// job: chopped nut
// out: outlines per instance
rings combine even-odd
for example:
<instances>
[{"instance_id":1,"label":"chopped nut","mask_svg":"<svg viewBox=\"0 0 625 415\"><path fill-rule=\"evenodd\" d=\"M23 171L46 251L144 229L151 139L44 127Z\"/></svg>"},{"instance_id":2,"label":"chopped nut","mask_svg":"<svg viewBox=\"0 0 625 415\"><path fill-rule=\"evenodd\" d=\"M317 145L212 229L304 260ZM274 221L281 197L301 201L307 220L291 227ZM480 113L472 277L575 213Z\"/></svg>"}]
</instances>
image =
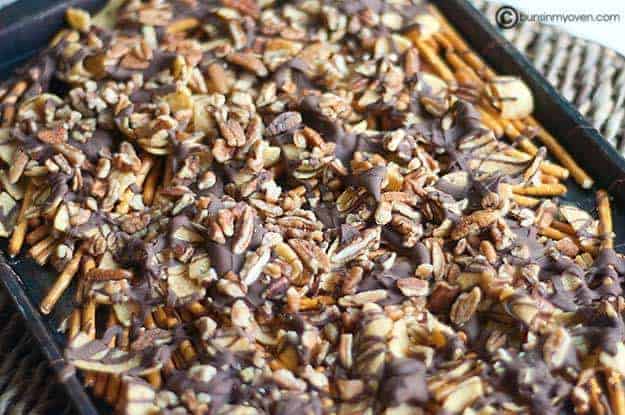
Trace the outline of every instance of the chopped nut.
<instances>
[{"instance_id":1,"label":"chopped nut","mask_svg":"<svg viewBox=\"0 0 625 415\"><path fill-rule=\"evenodd\" d=\"M66 17L68 22L73 28L82 32L87 32L91 25L91 19L89 13L81 9L72 8L68 8L66 12Z\"/></svg>"},{"instance_id":2,"label":"chopped nut","mask_svg":"<svg viewBox=\"0 0 625 415\"><path fill-rule=\"evenodd\" d=\"M454 227L451 234L451 238L454 240L458 240L472 234L476 233L495 222L500 216L497 211L487 210L482 210L472 213L471 215L461 218L460 222Z\"/></svg>"},{"instance_id":3,"label":"chopped nut","mask_svg":"<svg viewBox=\"0 0 625 415\"><path fill-rule=\"evenodd\" d=\"M259 59L251 53L233 53L226 56L227 60L232 63L240 66L254 73L258 76L263 77L268 75L268 71L267 69L260 59Z\"/></svg>"},{"instance_id":4,"label":"chopped nut","mask_svg":"<svg viewBox=\"0 0 625 415\"><path fill-rule=\"evenodd\" d=\"M49 144L59 144L67 141L67 131L61 127L53 129L40 131L36 136L42 141Z\"/></svg>"},{"instance_id":5,"label":"chopped nut","mask_svg":"<svg viewBox=\"0 0 625 415\"><path fill-rule=\"evenodd\" d=\"M443 404L443 408L451 413L460 413L475 400L481 397L484 392L482 383L479 377L472 377L456 386L449 395L448 395Z\"/></svg>"},{"instance_id":6,"label":"chopped nut","mask_svg":"<svg viewBox=\"0 0 625 415\"><path fill-rule=\"evenodd\" d=\"M397 286L403 294L408 297L415 296L427 296L429 292L429 286L427 281L421 279L413 278L405 278L397 281Z\"/></svg>"},{"instance_id":7,"label":"chopped nut","mask_svg":"<svg viewBox=\"0 0 625 415\"><path fill-rule=\"evenodd\" d=\"M532 117L533 96L518 78L499 76L478 57L433 5L408 0L319 2L315 1L223 0L212 2L115 0L97 17L75 8L67 9L68 29L62 29L46 50L0 87L0 236L7 237L10 255L25 251L40 265L49 264L60 271L39 308L47 314L75 280L74 310L67 320L67 363L85 371L85 381L119 413L224 414L296 413L387 414L461 413L465 414L590 412L623 414L625 257L617 251L608 193L597 192L597 218L585 206L562 203L569 174L585 188L593 181Z\"/></svg>"},{"instance_id":8,"label":"chopped nut","mask_svg":"<svg viewBox=\"0 0 625 415\"><path fill-rule=\"evenodd\" d=\"M470 320L476 311L481 300L481 291L479 287L474 287L470 292L466 293L460 294L452 306L450 316L451 321L458 325L462 325Z\"/></svg>"}]
</instances>

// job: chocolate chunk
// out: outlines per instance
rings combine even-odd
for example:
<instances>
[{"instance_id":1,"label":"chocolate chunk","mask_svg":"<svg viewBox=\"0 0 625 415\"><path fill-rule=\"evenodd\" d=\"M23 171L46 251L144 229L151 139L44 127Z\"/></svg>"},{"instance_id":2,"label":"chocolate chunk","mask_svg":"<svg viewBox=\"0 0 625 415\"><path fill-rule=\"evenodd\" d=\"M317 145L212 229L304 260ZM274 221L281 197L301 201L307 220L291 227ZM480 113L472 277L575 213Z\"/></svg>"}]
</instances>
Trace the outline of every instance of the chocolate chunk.
<instances>
[{"instance_id":1,"label":"chocolate chunk","mask_svg":"<svg viewBox=\"0 0 625 415\"><path fill-rule=\"evenodd\" d=\"M344 221L334 204L331 205L327 204L319 204L314 210L316 216L319 221L323 224L326 229L335 229L340 227Z\"/></svg>"},{"instance_id":2,"label":"chocolate chunk","mask_svg":"<svg viewBox=\"0 0 625 415\"><path fill-rule=\"evenodd\" d=\"M346 183L358 187L365 187L378 203L380 201L381 197L382 184L385 178L386 172L386 166L376 166L364 172L350 176L351 177L346 178Z\"/></svg>"},{"instance_id":3,"label":"chocolate chunk","mask_svg":"<svg viewBox=\"0 0 625 415\"><path fill-rule=\"evenodd\" d=\"M340 229L340 241L341 245L347 244L351 242L356 238L358 237L360 233L359 233L358 229L353 226L346 224L342 224L339 229Z\"/></svg>"},{"instance_id":4,"label":"chocolate chunk","mask_svg":"<svg viewBox=\"0 0 625 415\"><path fill-rule=\"evenodd\" d=\"M230 271L238 273L242 266L244 259L243 255L238 255L233 253L231 248L228 246L210 241L205 245L211 262L211 265L220 276Z\"/></svg>"},{"instance_id":5,"label":"chocolate chunk","mask_svg":"<svg viewBox=\"0 0 625 415\"><path fill-rule=\"evenodd\" d=\"M270 136L276 136L293 130L299 126L302 122L302 118L300 114L296 112L286 112L279 115L268 125L266 130L266 134Z\"/></svg>"},{"instance_id":6,"label":"chocolate chunk","mask_svg":"<svg viewBox=\"0 0 625 415\"><path fill-rule=\"evenodd\" d=\"M386 367L385 376L379 396L380 399L386 407L392 407L404 404L410 404L417 405L426 403L429 398L428 388L425 376L425 366L417 360L411 359L402 359L396 358Z\"/></svg>"},{"instance_id":7,"label":"chocolate chunk","mask_svg":"<svg viewBox=\"0 0 625 415\"><path fill-rule=\"evenodd\" d=\"M79 149L86 155L87 159L93 162L97 161L101 154L106 154L114 151L114 142L119 141L114 138L118 134L109 130L98 129L94 131L92 136L84 143L76 140L70 140L71 144Z\"/></svg>"},{"instance_id":8,"label":"chocolate chunk","mask_svg":"<svg viewBox=\"0 0 625 415\"><path fill-rule=\"evenodd\" d=\"M0 234L10 238L9 253L26 252L39 264L49 264L61 274L40 306L47 313L71 278L79 282L74 313L66 319L70 338L63 365L124 380L115 408L118 412L219 414L230 413L304 414L347 413L564 413L596 411L618 414L625 335L624 307L625 259L610 227L609 200L603 192L597 199L599 221L590 206L574 208L549 195L563 193L560 168L546 163L547 149L534 152L522 138L542 134L529 114L511 122L522 134L512 143L498 136L515 131L480 117L517 105L529 95L494 97L502 81L485 67L470 76L461 67L480 63L476 54L461 47L430 4L408 0L350 0L335 2L224 0L216 3L178 0L128 2L114 11L115 27L103 30L81 10L68 11L69 30L0 86ZM456 70L456 83L439 70L433 56ZM574 173L572 160L556 157Z\"/></svg>"}]
</instances>

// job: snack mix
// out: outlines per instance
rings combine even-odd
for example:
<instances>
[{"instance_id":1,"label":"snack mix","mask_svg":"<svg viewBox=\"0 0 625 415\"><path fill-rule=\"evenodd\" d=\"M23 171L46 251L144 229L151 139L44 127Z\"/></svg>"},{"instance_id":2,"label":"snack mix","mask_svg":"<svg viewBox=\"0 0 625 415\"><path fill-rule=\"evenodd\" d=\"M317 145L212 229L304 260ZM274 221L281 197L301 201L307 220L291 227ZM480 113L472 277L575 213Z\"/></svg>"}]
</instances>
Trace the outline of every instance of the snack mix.
<instances>
[{"instance_id":1,"label":"snack mix","mask_svg":"<svg viewBox=\"0 0 625 415\"><path fill-rule=\"evenodd\" d=\"M494 74L433 6L406 0L287 1L223 0L214 3L191 0L114 1L97 15L69 8L66 27L52 39L51 45L0 87L0 210L0 235L9 239L8 254L28 256L60 273L39 307L47 315L65 292L75 307L60 328L67 333L66 362L81 371L85 384L119 413L136 414L502 414L625 414L625 337L623 283L625 259L614 251L609 195L601 190L589 210L563 200L568 176L585 189L594 185L591 178L532 116L533 96L521 79Z\"/></svg>"}]
</instances>

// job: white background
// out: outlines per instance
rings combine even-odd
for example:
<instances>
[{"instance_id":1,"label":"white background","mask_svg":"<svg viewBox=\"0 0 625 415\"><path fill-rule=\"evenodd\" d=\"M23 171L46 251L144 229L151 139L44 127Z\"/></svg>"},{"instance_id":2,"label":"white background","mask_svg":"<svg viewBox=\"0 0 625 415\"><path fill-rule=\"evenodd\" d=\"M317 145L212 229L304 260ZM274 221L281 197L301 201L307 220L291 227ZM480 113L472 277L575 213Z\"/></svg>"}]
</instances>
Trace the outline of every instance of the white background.
<instances>
[{"instance_id":1,"label":"white background","mask_svg":"<svg viewBox=\"0 0 625 415\"><path fill-rule=\"evenodd\" d=\"M536 13L588 13L592 14L601 13L616 13L620 14L620 22L610 23L588 22L583 22L562 24L556 25L575 35L588 39L596 41L617 51L625 55L625 1L621 0L504 0L498 0L497 3L510 5L529 14Z\"/></svg>"}]
</instances>

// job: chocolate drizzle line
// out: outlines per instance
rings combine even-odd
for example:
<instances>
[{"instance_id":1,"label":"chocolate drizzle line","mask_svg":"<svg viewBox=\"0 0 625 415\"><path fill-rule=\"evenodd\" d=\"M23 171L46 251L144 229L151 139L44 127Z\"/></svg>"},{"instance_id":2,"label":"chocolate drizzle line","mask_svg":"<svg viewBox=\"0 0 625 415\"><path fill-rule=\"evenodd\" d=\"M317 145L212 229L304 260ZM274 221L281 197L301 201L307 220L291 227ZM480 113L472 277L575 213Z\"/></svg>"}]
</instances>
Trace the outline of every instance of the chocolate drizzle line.
<instances>
[{"instance_id":1,"label":"chocolate drizzle line","mask_svg":"<svg viewBox=\"0 0 625 415\"><path fill-rule=\"evenodd\" d=\"M625 362L624 284L625 258L614 250L604 208L597 219L583 209L565 205L544 189L563 185L545 169L546 148L529 155L518 150L538 132L530 125L514 143L500 141L481 116L481 100L489 100L482 83L444 82L447 56L470 60L469 51L460 50L427 4L410 0L389 1L371 0L269 2L222 0L215 4L180 0L153 2L125 0L111 28L97 28L87 14L71 9L67 16L73 30L64 32L0 90L8 91L1 104L0 233L23 236L31 256L61 272L51 294L77 282L76 310L68 322L67 362L82 370L95 391L107 390L119 413L211 414L240 413L310 414L499 413L517 407L521 413L584 413L601 407L604 413L623 413L613 392L622 393ZM520 81L493 77L492 83L504 88ZM454 64L452 76L467 77L465 69ZM506 97L506 105L519 103L515 97Z\"/></svg>"}]
</instances>

